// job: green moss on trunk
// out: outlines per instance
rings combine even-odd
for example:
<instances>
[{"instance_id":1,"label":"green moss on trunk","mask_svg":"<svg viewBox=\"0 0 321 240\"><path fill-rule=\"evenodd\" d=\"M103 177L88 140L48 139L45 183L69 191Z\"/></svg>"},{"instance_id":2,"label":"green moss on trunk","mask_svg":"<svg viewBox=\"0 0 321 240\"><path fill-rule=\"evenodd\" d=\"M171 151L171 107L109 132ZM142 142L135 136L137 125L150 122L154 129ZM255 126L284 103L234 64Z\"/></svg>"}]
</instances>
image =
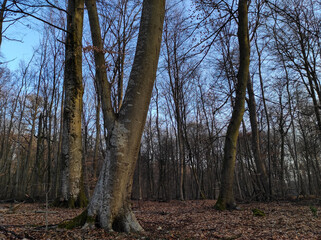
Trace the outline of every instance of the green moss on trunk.
<instances>
[{"instance_id":1,"label":"green moss on trunk","mask_svg":"<svg viewBox=\"0 0 321 240\"><path fill-rule=\"evenodd\" d=\"M82 208L87 207L88 204L88 200L84 191L83 188L82 189L79 194L77 199L71 198L68 200L68 204L67 207L70 208Z\"/></svg>"},{"instance_id":2,"label":"green moss on trunk","mask_svg":"<svg viewBox=\"0 0 321 240\"><path fill-rule=\"evenodd\" d=\"M80 194L78 198L76 199L70 198L67 202L66 200L62 200L58 198L52 203L52 206L56 207L67 208L83 208L87 207L88 204L88 200L85 194Z\"/></svg>"},{"instance_id":3,"label":"green moss on trunk","mask_svg":"<svg viewBox=\"0 0 321 240\"><path fill-rule=\"evenodd\" d=\"M88 211L86 208L86 210L82 212L83 213L73 219L69 221L65 222L62 223L58 225L59 228L72 229L77 227L81 227L85 225L86 223L91 224L95 224L95 218L90 216L88 216Z\"/></svg>"},{"instance_id":4,"label":"green moss on trunk","mask_svg":"<svg viewBox=\"0 0 321 240\"><path fill-rule=\"evenodd\" d=\"M218 210L222 211L227 210L238 210L240 209L236 204L234 200L226 200L223 198L219 198L214 206L215 209ZM232 197L231 199L233 199Z\"/></svg>"},{"instance_id":5,"label":"green moss on trunk","mask_svg":"<svg viewBox=\"0 0 321 240\"><path fill-rule=\"evenodd\" d=\"M215 205L214 204L214 208L217 210L221 210L220 211L226 210L226 204L223 203L225 202L220 199L218 199Z\"/></svg>"}]
</instances>

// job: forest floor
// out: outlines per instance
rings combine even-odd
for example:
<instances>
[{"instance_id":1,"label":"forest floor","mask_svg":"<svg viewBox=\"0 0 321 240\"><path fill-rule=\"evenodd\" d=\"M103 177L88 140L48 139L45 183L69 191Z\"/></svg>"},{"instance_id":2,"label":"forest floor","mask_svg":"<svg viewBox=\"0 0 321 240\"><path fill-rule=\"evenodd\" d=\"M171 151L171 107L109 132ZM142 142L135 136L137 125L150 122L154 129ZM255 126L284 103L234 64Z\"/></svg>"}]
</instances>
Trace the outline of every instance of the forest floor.
<instances>
[{"instance_id":1,"label":"forest floor","mask_svg":"<svg viewBox=\"0 0 321 240\"><path fill-rule=\"evenodd\" d=\"M145 230L143 234L107 233L100 229L91 230L78 228L71 230L60 229L54 226L81 213L81 209L75 210L50 207L46 209L45 204L29 204L25 203L15 204L0 204L0 239L98 239L211 239L321 239L321 213L319 217L318 210L321 212L321 207L320 203L305 201L260 203L256 202L239 204L240 210L228 211L218 211L213 208L215 201L211 200L201 200L197 201L173 201L169 202L133 201L133 209L137 218ZM258 209L264 212L266 216L254 216L253 209ZM46 231L46 214L48 229Z\"/></svg>"}]
</instances>

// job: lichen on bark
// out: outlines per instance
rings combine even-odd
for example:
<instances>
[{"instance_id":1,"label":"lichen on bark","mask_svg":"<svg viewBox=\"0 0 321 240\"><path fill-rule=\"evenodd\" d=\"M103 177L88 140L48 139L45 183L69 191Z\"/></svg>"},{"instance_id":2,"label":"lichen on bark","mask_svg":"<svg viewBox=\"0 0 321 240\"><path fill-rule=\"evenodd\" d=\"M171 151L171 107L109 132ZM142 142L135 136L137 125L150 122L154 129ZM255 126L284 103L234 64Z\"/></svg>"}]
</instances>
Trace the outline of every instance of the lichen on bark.
<instances>
[{"instance_id":1,"label":"lichen on bark","mask_svg":"<svg viewBox=\"0 0 321 240\"><path fill-rule=\"evenodd\" d=\"M165 12L165 0L144 0L143 5L139 32L134 60L122 106L116 115L111 104L111 89L106 77L106 71L103 71L100 66L104 63L104 55L102 51L94 51L96 70L96 82L99 87L99 96L101 100L104 120L104 126L108 133L106 151L106 156L94 192L87 209L87 215L90 219L95 218L98 225L108 231L139 232L143 230L131 209L130 199L133 177L143 130L145 123L155 79L162 36L162 29ZM101 36L96 1L92 0L86 0L93 42L96 48L101 49L103 45L101 40Z\"/></svg>"}]
</instances>

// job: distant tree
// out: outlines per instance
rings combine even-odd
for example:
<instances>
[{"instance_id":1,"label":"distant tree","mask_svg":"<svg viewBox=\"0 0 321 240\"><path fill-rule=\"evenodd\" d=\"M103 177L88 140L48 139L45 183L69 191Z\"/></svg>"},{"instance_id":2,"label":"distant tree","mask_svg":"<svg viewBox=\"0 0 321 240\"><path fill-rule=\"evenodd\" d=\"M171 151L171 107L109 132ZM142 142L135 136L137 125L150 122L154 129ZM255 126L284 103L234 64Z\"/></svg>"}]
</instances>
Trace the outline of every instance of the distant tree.
<instances>
[{"instance_id":1,"label":"distant tree","mask_svg":"<svg viewBox=\"0 0 321 240\"><path fill-rule=\"evenodd\" d=\"M247 85L248 99L248 105L250 118L250 122L252 131L252 143L253 155L255 162L257 170L258 179L258 183L260 191L261 198L267 199L268 198L269 190L268 177L265 165L261 156L260 142L259 131L257 113L256 114L257 109L256 104L255 97L252 80L249 77Z\"/></svg>"},{"instance_id":2,"label":"distant tree","mask_svg":"<svg viewBox=\"0 0 321 240\"><path fill-rule=\"evenodd\" d=\"M183 44L185 40L186 28L186 19L178 9L173 10L175 11L168 11L165 19L164 34L165 56L165 68L167 72L169 81L168 86L170 90L171 101L172 103L177 132L176 135L178 151L178 159L179 179L178 183L179 189L179 199L183 201L184 199L184 179L186 163L184 132L183 126L186 115L186 105L184 95L186 95L185 89L186 91L187 79L188 71L185 69L187 64L187 58L182 55L186 54L181 51L184 46Z\"/></svg>"}]
</instances>

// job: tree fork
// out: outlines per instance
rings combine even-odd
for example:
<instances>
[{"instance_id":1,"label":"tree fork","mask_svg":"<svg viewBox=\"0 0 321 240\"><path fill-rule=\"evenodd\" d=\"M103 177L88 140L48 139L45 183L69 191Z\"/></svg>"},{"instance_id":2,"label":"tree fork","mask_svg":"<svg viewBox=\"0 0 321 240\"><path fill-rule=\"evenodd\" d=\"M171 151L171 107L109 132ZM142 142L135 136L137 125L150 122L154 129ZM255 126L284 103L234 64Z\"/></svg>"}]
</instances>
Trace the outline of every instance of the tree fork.
<instances>
[{"instance_id":1,"label":"tree fork","mask_svg":"<svg viewBox=\"0 0 321 240\"><path fill-rule=\"evenodd\" d=\"M140 146L141 139L147 115L149 105L155 80L162 37L162 33L165 11L165 0L144 0L143 5L139 32L134 60L122 106L116 116L111 103L111 86L107 79L103 51L101 51L103 46L100 31L99 19L95 0L86 0L93 44L98 51L94 50L96 73L96 82L99 89L99 96L101 100L104 120L104 126L108 132L106 151L106 156L94 192L87 209L87 215L85 212L78 223L85 225L95 219L96 225L108 231L141 232L143 230L131 209L130 202L130 198L132 187L133 176Z\"/></svg>"}]
</instances>

